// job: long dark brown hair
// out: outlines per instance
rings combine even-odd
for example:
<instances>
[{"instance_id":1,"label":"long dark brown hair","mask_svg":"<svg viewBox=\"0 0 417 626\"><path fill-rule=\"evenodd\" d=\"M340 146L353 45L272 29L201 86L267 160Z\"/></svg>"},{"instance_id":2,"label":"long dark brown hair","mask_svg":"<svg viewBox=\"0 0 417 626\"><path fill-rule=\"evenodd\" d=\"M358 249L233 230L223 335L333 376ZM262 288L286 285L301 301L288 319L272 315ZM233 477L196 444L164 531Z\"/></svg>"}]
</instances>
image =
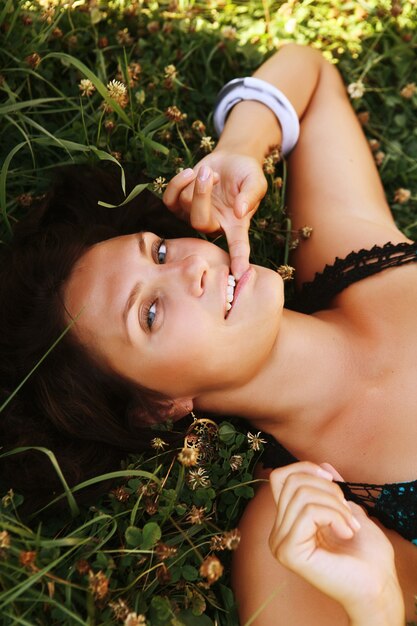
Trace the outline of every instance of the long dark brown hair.
<instances>
[{"instance_id":1,"label":"long dark brown hair","mask_svg":"<svg viewBox=\"0 0 417 626\"><path fill-rule=\"evenodd\" d=\"M112 170L80 165L58 169L55 173L55 183L51 191L16 227L12 244L2 249L0 275L0 403L6 402L29 373L34 370L0 414L0 440L3 451L22 446L45 446L53 451L68 483L72 485L92 476L118 468L121 460L128 452L145 450L156 432L143 425L150 415L162 417L168 412L164 398L135 386L130 382L108 370L80 344L66 321L60 292L74 265L89 246L115 236L148 230L164 237L196 235L193 231L169 213L160 200L147 190L126 206L113 209L98 206L98 199L117 205L123 199L118 174ZM0 459L0 486L3 491L11 488L24 495L26 511L37 508L62 491L61 485L46 456L40 452L32 451Z\"/></svg>"}]
</instances>

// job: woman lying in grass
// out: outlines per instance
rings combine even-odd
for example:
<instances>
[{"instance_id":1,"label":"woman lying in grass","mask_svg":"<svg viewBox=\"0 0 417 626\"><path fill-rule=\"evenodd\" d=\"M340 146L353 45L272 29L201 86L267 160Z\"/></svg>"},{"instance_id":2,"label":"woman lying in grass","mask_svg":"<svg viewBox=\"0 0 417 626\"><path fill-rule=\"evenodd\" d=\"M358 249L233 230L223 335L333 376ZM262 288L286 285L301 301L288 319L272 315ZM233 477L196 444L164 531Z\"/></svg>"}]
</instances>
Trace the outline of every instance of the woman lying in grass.
<instances>
[{"instance_id":1,"label":"woman lying in grass","mask_svg":"<svg viewBox=\"0 0 417 626\"><path fill-rule=\"evenodd\" d=\"M282 130L273 111L259 101L244 101L233 107L217 149L194 172L188 169L172 180L164 200L173 211L190 212L192 225L208 232L222 227L228 238L231 256L212 244L195 238L164 239L170 227L152 228L152 207L116 226L102 211L96 224L87 177L83 187L60 188L17 233L15 247L2 265L0 322L2 329L1 387L6 398L60 336L60 340L6 407L0 432L5 445L43 445L53 449L71 483L110 466L126 450L143 449L151 422L181 418L193 408L214 413L241 415L286 446L291 454L272 444L267 466L285 465L289 460L330 461L348 482L336 487L312 465L295 466L273 483L278 509L267 485L259 489L242 520L243 541L236 557L235 586L243 623L264 604L256 624L370 624L370 608L381 624L402 624L403 610L388 542L357 508L348 511L341 495L365 503L384 525L396 552L396 564L409 618L413 615L417 557L410 539L417 537L413 500L413 480L414 438L413 401L416 394L413 378L415 285L414 248L394 225L371 155L335 70L313 51L290 46L264 64L256 74L281 118ZM358 250L301 291L299 312L284 309L282 278L272 270L248 264L247 227L266 186L260 163L271 146L282 142L289 151L297 139L297 120L290 103L267 86L283 89L301 121L300 138L289 159L290 180L288 201L295 228L311 224L314 236L293 255L300 287L333 260ZM17 467L8 459L3 464L7 482L50 494L49 469L33 456ZM313 557L304 559L298 548L307 544ZM375 582L365 599L365 581ZM369 607L369 594L379 602ZM368 553L377 564L368 565ZM270 549L267 542L274 523Z\"/></svg>"}]
</instances>

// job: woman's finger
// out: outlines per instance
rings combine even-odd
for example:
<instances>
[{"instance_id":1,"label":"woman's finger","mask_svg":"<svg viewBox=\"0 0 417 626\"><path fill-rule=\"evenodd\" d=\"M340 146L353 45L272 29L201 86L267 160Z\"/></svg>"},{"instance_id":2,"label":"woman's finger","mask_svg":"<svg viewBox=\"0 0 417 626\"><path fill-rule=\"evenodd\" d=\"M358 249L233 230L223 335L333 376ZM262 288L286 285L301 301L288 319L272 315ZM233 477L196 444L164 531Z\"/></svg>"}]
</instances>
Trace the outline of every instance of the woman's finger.
<instances>
[{"instance_id":1,"label":"woman's finger","mask_svg":"<svg viewBox=\"0 0 417 626\"><path fill-rule=\"evenodd\" d=\"M360 524L355 520L350 508L346 501L344 500L343 495L333 483L322 480L318 487L314 484L306 484L301 486L293 492L286 493L284 488L278 505L276 518L273 530L277 535L284 536L288 533L299 517L310 504L318 504L337 511L354 533L360 528ZM326 490L327 487L334 487L334 491Z\"/></svg>"},{"instance_id":2,"label":"woman's finger","mask_svg":"<svg viewBox=\"0 0 417 626\"><path fill-rule=\"evenodd\" d=\"M187 168L172 178L172 179L168 184L163 196L163 201L165 204L171 211L176 212L182 210L180 203L180 196L184 189L196 178L196 174L191 168Z\"/></svg>"},{"instance_id":3,"label":"woman's finger","mask_svg":"<svg viewBox=\"0 0 417 626\"><path fill-rule=\"evenodd\" d=\"M278 523L279 521L279 511L284 511L287 506L297 493L298 491L309 488L328 493L333 497L338 499L343 502L344 498L343 492L337 484L327 479L314 475L301 472L297 472L288 476L283 486L277 503L278 511Z\"/></svg>"},{"instance_id":4,"label":"woman's finger","mask_svg":"<svg viewBox=\"0 0 417 626\"><path fill-rule=\"evenodd\" d=\"M305 506L287 532L272 532L270 538L270 547L273 554L282 564L296 572L304 575L303 567L319 545L323 548L320 541L320 533L327 533L328 538L332 533L335 540L347 540L353 538L354 532L340 511L332 507L324 506L320 503L310 503Z\"/></svg>"},{"instance_id":5,"label":"woman's finger","mask_svg":"<svg viewBox=\"0 0 417 626\"><path fill-rule=\"evenodd\" d=\"M267 182L264 176L262 176L251 174L244 179L241 185L233 207L235 216L240 219L252 212L255 212L267 190Z\"/></svg>"},{"instance_id":6,"label":"woman's finger","mask_svg":"<svg viewBox=\"0 0 417 626\"><path fill-rule=\"evenodd\" d=\"M195 183L190 215L190 222L194 229L206 232L212 232L219 229L219 224L214 218L212 210L212 205L211 194L213 186L213 171L206 165L202 165L198 172Z\"/></svg>"},{"instance_id":7,"label":"woman's finger","mask_svg":"<svg viewBox=\"0 0 417 626\"><path fill-rule=\"evenodd\" d=\"M270 484L275 502L278 503L281 492L287 478L293 474L302 473L309 474L323 478L329 481L333 480L332 474L320 466L314 463L306 461L303 461L284 466L284 467L273 470L270 475Z\"/></svg>"},{"instance_id":8,"label":"woman's finger","mask_svg":"<svg viewBox=\"0 0 417 626\"><path fill-rule=\"evenodd\" d=\"M332 474L334 480L345 482L343 478L335 468L329 463L325 462L320 464L320 467Z\"/></svg>"},{"instance_id":9,"label":"woman's finger","mask_svg":"<svg viewBox=\"0 0 417 626\"><path fill-rule=\"evenodd\" d=\"M248 217L237 220L229 217L224 223L220 224L225 234L227 240L230 257L231 272L238 281L244 273L249 269L249 260L250 252L249 233L248 235L250 220Z\"/></svg>"}]
</instances>

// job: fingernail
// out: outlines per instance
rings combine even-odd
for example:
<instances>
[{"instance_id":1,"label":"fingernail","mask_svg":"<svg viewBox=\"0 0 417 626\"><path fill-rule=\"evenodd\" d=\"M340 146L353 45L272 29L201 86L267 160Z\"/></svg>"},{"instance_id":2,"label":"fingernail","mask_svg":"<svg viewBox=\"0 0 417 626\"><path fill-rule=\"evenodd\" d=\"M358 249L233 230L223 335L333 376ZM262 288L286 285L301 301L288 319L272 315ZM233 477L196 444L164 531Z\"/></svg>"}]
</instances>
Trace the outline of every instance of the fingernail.
<instances>
[{"instance_id":1,"label":"fingernail","mask_svg":"<svg viewBox=\"0 0 417 626\"><path fill-rule=\"evenodd\" d=\"M243 216L247 213L248 209L248 204L246 201L242 203L241 208L241 215Z\"/></svg>"},{"instance_id":2,"label":"fingernail","mask_svg":"<svg viewBox=\"0 0 417 626\"><path fill-rule=\"evenodd\" d=\"M200 181L205 181L209 178L210 174L210 169L208 168L209 167L205 165L201 167L198 174L198 177Z\"/></svg>"},{"instance_id":3,"label":"fingernail","mask_svg":"<svg viewBox=\"0 0 417 626\"><path fill-rule=\"evenodd\" d=\"M194 173L193 169L189 168L187 168L181 172L181 176L184 178L188 178L195 174Z\"/></svg>"},{"instance_id":4,"label":"fingernail","mask_svg":"<svg viewBox=\"0 0 417 626\"><path fill-rule=\"evenodd\" d=\"M318 468L317 470L317 474L324 479L332 481L333 479L333 477L331 473L321 468Z\"/></svg>"}]
</instances>

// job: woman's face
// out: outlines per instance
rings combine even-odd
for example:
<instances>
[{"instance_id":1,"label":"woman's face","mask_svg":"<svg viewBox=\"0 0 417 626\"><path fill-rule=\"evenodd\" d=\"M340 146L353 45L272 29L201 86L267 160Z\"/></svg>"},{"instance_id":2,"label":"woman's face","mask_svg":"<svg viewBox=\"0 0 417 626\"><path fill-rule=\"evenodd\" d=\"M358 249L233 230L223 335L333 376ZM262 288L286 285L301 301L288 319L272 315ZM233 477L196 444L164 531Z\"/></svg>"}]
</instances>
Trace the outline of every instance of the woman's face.
<instances>
[{"instance_id":1,"label":"woman's face","mask_svg":"<svg viewBox=\"0 0 417 626\"><path fill-rule=\"evenodd\" d=\"M230 263L228 254L215 245L203 240L191 238L164 240L149 232L118 237L92 246L77 263L64 289L64 300L70 316L77 317L75 330L80 340L97 352L113 370L144 387L174 398L197 397L207 391L240 386L258 372L270 353L278 331L283 301L282 281L278 274L263 267L252 265L249 271L236 286L232 308L227 313L227 289Z\"/></svg>"}]
</instances>

